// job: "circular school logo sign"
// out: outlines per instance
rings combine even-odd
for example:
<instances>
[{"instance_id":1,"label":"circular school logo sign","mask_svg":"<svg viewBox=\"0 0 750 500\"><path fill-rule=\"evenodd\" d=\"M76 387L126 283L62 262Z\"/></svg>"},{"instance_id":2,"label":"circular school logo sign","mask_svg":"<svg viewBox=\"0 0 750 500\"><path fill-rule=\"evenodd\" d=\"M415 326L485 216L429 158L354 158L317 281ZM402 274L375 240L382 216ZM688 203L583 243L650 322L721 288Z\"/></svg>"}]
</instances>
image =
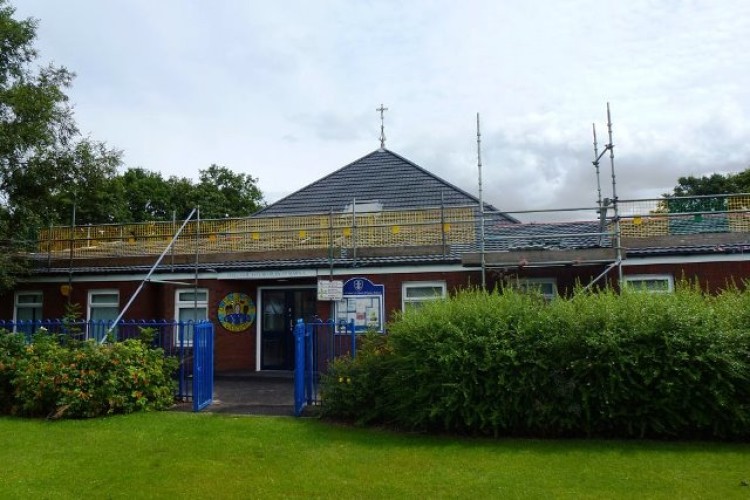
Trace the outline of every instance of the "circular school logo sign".
<instances>
[{"instance_id":1,"label":"circular school logo sign","mask_svg":"<svg viewBox=\"0 0 750 500\"><path fill-rule=\"evenodd\" d=\"M219 304L218 309L218 319L223 328L232 332L240 332L249 328L255 319L256 313L256 308L251 298L247 295L243 293L238 293L230 293L223 298Z\"/></svg>"}]
</instances>

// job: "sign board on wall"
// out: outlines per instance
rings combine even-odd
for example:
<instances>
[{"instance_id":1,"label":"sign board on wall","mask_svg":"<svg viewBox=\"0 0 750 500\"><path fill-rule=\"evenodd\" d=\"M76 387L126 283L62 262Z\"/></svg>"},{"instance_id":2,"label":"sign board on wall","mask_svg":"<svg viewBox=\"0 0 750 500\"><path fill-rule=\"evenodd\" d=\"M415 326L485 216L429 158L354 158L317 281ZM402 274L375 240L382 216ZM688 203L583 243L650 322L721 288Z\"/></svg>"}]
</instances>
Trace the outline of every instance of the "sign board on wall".
<instances>
[{"instance_id":1,"label":"sign board on wall","mask_svg":"<svg viewBox=\"0 0 750 500\"><path fill-rule=\"evenodd\" d=\"M317 290L317 301L340 301L343 297L343 281L337 280L319 280Z\"/></svg>"},{"instance_id":2,"label":"sign board on wall","mask_svg":"<svg viewBox=\"0 0 750 500\"><path fill-rule=\"evenodd\" d=\"M309 277L313 277L317 276L317 271L313 269L291 269L287 270L275 270L253 271L223 272L218 274L218 278L227 280L232 279L250 280L251 279L255 280L268 279L283 279Z\"/></svg>"},{"instance_id":3,"label":"sign board on wall","mask_svg":"<svg viewBox=\"0 0 750 500\"><path fill-rule=\"evenodd\" d=\"M384 286L373 284L369 279L360 277L347 280L343 287L343 295L341 300L336 303L336 321L354 322L355 330L359 332L371 329L378 331L383 331L384 299Z\"/></svg>"}]
</instances>

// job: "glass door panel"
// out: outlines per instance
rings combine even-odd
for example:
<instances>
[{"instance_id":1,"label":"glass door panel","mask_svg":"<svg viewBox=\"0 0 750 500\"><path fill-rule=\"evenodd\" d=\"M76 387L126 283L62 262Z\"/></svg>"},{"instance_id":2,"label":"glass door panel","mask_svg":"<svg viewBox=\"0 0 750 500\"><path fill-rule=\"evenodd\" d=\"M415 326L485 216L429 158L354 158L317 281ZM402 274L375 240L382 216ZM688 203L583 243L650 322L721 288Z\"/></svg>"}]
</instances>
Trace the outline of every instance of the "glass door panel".
<instances>
[{"instance_id":1,"label":"glass door panel","mask_svg":"<svg viewBox=\"0 0 750 500\"><path fill-rule=\"evenodd\" d=\"M263 290L261 294L261 306L262 310L261 323L261 370L294 370L294 343L293 330L297 319L301 318L306 322L312 321L315 316L316 308L316 291L312 289L286 289L282 290Z\"/></svg>"}]
</instances>

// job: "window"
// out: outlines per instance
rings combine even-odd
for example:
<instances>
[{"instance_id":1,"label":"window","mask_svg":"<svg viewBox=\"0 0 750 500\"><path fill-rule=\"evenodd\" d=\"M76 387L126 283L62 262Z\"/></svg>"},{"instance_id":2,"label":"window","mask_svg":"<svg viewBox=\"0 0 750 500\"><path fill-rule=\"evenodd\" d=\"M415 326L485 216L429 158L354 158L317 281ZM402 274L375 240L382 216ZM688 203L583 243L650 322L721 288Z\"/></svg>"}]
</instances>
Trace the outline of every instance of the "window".
<instances>
[{"instance_id":1,"label":"window","mask_svg":"<svg viewBox=\"0 0 750 500\"><path fill-rule=\"evenodd\" d=\"M15 296L14 323L23 321L24 322L38 321L42 319L42 308L43 296L42 292L18 292Z\"/></svg>"},{"instance_id":2,"label":"window","mask_svg":"<svg viewBox=\"0 0 750 500\"><path fill-rule=\"evenodd\" d=\"M90 323L87 330L87 337L99 340L107 334L109 323L117 319L119 312L119 292L115 290L97 290L88 292L88 310L87 318Z\"/></svg>"},{"instance_id":3,"label":"window","mask_svg":"<svg viewBox=\"0 0 750 500\"><path fill-rule=\"evenodd\" d=\"M515 287L518 290L524 292L536 292L541 293L546 300L551 300L557 296L556 280L552 278L524 278L511 281L511 286Z\"/></svg>"},{"instance_id":4,"label":"window","mask_svg":"<svg viewBox=\"0 0 750 500\"><path fill-rule=\"evenodd\" d=\"M672 275L632 275L624 277L626 287L630 289L652 293L668 293L674 291L674 280Z\"/></svg>"},{"instance_id":5,"label":"window","mask_svg":"<svg viewBox=\"0 0 750 500\"><path fill-rule=\"evenodd\" d=\"M446 286L445 282L406 282L402 284L402 310L414 309L419 307L426 302L441 299L446 296Z\"/></svg>"},{"instance_id":6,"label":"window","mask_svg":"<svg viewBox=\"0 0 750 500\"><path fill-rule=\"evenodd\" d=\"M119 313L119 291L103 291L90 291L88 303L88 320L93 321L114 321L117 317Z\"/></svg>"},{"instance_id":7,"label":"window","mask_svg":"<svg viewBox=\"0 0 750 500\"><path fill-rule=\"evenodd\" d=\"M188 346L192 345L193 333L193 324L200 321L208 318L208 293L207 289L191 289L187 290L177 290L175 301L175 319L179 322L184 324L181 327L181 335L176 335L174 338L175 345L179 345Z\"/></svg>"}]
</instances>

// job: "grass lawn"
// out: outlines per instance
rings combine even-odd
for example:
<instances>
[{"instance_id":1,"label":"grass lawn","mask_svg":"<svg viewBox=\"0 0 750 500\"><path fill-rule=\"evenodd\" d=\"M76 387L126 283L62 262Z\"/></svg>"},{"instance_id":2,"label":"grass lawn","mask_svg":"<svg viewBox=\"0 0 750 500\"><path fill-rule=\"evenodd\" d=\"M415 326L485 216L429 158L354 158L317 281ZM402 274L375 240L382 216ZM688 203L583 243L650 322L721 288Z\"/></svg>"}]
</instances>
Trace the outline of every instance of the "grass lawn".
<instances>
[{"instance_id":1,"label":"grass lawn","mask_svg":"<svg viewBox=\"0 0 750 500\"><path fill-rule=\"evenodd\" d=\"M0 418L0 498L129 498L133 497L262 498L286 497L307 498L428 498L432 497L489 498L750 498L750 487L740 483L750 481L750 444L560 440L486 440L420 436L334 426L314 420L264 417L242 417L165 412L82 421L47 421Z\"/></svg>"}]
</instances>

